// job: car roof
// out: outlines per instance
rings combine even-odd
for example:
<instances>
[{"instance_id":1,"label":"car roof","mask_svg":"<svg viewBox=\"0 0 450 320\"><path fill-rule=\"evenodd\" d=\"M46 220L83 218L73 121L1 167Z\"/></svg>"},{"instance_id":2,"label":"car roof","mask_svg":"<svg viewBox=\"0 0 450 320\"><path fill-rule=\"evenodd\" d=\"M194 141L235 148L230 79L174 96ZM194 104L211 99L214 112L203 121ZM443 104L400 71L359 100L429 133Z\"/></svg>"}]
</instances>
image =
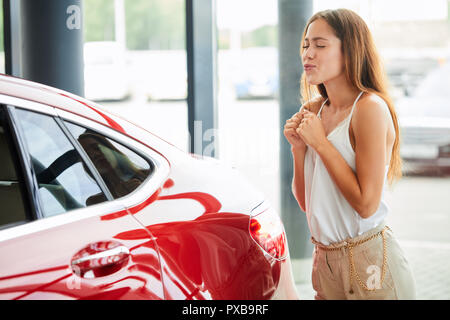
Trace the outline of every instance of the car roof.
<instances>
[{"instance_id":1,"label":"car roof","mask_svg":"<svg viewBox=\"0 0 450 320\"><path fill-rule=\"evenodd\" d=\"M106 110L98 104L66 91L35 82L12 76L0 73L0 94L19 98L51 106L99 123L124 134L146 145L168 160L165 153L164 155L158 150L162 148L168 153L185 154L185 152L163 138L120 116Z\"/></svg>"},{"instance_id":2,"label":"car roof","mask_svg":"<svg viewBox=\"0 0 450 320\"><path fill-rule=\"evenodd\" d=\"M44 104L81 116L108 126L119 131L124 132L122 128L102 107L95 103L66 91L31 81L3 74L0 74L0 94L11 96Z\"/></svg>"}]
</instances>

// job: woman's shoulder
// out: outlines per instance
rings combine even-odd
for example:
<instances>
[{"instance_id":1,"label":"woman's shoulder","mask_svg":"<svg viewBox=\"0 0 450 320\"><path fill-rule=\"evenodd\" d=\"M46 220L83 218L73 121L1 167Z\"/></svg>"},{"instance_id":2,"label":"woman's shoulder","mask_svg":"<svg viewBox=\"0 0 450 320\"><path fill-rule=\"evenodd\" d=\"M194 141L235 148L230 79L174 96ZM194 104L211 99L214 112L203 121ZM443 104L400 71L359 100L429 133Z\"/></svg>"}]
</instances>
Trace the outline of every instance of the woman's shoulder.
<instances>
[{"instance_id":1,"label":"woman's shoulder","mask_svg":"<svg viewBox=\"0 0 450 320\"><path fill-rule=\"evenodd\" d=\"M379 112L380 113L389 113L389 108L385 100L381 96L373 92L369 92L364 95L360 99L355 107L355 115L357 118L358 114L370 114Z\"/></svg>"},{"instance_id":2,"label":"woman's shoulder","mask_svg":"<svg viewBox=\"0 0 450 320\"><path fill-rule=\"evenodd\" d=\"M390 118L390 113L389 108L385 100L380 96L374 93L370 92L362 96L356 105L355 108L352 119L352 126L356 126L359 124L366 126L368 122L380 124L386 121Z\"/></svg>"},{"instance_id":3,"label":"woman's shoulder","mask_svg":"<svg viewBox=\"0 0 450 320\"><path fill-rule=\"evenodd\" d=\"M313 98L306 102L302 105L302 108L305 108L314 113L317 114L322 104L325 100L325 98L320 95L318 96Z\"/></svg>"}]
</instances>

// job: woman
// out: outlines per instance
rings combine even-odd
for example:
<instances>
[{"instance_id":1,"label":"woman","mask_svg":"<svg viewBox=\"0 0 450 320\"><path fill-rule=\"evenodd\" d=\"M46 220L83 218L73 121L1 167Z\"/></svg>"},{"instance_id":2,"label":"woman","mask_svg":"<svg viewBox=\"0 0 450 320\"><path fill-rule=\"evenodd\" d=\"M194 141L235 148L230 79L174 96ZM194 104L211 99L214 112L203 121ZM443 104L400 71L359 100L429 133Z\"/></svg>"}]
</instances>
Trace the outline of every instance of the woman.
<instances>
[{"instance_id":1,"label":"woman","mask_svg":"<svg viewBox=\"0 0 450 320\"><path fill-rule=\"evenodd\" d=\"M319 11L310 18L303 33L301 45L301 54L304 70L301 81L302 97L308 97L307 101L293 117L286 121L284 135L291 145L294 162L293 193L301 207L306 213L312 241L315 245L313 257L312 284L316 292L315 299L415 299L415 283L410 267L390 228L386 226L385 219L389 210L385 200L385 185L401 177L401 159L399 153L399 130L395 110L387 93L385 77L370 31L364 21L353 11L345 9ZM319 93L316 97L309 99L312 90Z\"/></svg>"}]
</instances>

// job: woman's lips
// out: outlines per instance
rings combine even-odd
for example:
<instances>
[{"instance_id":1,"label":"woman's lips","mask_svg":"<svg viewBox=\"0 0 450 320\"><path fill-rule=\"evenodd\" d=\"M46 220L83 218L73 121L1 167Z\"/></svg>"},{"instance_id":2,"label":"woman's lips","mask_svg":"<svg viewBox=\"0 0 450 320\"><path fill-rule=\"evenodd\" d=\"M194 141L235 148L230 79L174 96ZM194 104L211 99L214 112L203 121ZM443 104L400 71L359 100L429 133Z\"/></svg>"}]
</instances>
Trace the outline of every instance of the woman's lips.
<instances>
[{"instance_id":1,"label":"woman's lips","mask_svg":"<svg viewBox=\"0 0 450 320\"><path fill-rule=\"evenodd\" d=\"M304 68L305 72L308 71L310 71L315 68L315 66L309 65L305 65Z\"/></svg>"}]
</instances>

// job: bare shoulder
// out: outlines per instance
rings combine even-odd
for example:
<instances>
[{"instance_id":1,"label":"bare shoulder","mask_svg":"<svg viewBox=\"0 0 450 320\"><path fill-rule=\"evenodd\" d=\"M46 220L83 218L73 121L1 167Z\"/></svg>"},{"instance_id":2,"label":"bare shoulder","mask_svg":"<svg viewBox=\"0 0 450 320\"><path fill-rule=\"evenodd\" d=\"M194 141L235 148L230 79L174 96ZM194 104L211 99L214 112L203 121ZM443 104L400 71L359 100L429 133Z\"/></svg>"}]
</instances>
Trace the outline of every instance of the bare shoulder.
<instances>
[{"instance_id":1,"label":"bare shoulder","mask_svg":"<svg viewBox=\"0 0 450 320\"><path fill-rule=\"evenodd\" d=\"M310 100L304 104L303 105L302 107L304 107L308 109L308 110L317 114L321 106L321 104L326 100L320 95Z\"/></svg>"},{"instance_id":2,"label":"bare shoulder","mask_svg":"<svg viewBox=\"0 0 450 320\"><path fill-rule=\"evenodd\" d=\"M390 116L390 112L387 103L381 97L376 94L372 93L366 93L358 102L356 106L354 111L354 115L352 119L355 124L361 121L365 123L368 121L373 122L374 120L377 122L383 120L383 119L388 120Z\"/></svg>"}]
</instances>

